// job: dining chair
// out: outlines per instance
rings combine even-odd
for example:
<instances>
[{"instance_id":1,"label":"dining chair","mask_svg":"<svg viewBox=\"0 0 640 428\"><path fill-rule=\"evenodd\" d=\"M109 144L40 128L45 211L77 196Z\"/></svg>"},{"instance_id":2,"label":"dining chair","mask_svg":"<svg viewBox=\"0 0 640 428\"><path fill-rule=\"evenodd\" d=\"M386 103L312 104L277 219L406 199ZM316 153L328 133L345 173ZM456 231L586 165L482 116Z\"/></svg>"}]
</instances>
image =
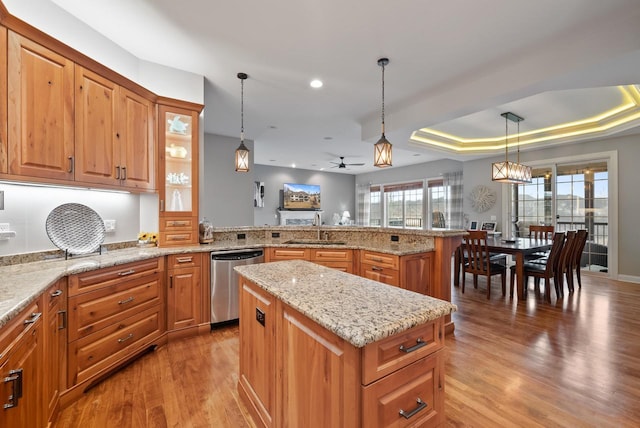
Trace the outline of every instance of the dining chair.
<instances>
[{"instance_id":1,"label":"dining chair","mask_svg":"<svg viewBox=\"0 0 640 428\"><path fill-rule=\"evenodd\" d=\"M541 240L552 239L554 235L554 226L550 225L529 225L529 233L528 237L532 239ZM548 251L544 252L538 252L531 254L525 255L525 261L539 259L539 258L548 257L549 253Z\"/></svg>"},{"instance_id":2,"label":"dining chair","mask_svg":"<svg viewBox=\"0 0 640 428\"><path fill-rule=\"evenodd\" d=\"M565 239L565 235L562 231L553 234L553 242L548 257L541 259L525 262L523 266L524 272L524 285L523 296L526 297L528 288L528 278L533 276L536 293L539 292L540 279L544 279L545 283L545 298L549 303L551 300L551 279L553 279L557 299L563 296L562 289L562 284L559 284L555 274L559 266L559 261ZM515 266L511 266L510 271L510 297L513 297L514 285L516 274Z\"/></svg>"},{"instance_id":3,"label":"dining chair","mask_svg":"<svg viewBox=\"0 0 640 428\"><path fill-rule=\"evenodd\" d=\"M478 287L478 276L481 275L487 277L487 299L490 299L491 289L491 276L501 274L502 288L503 297L506 293L506 266L492 261L488 250L487 241L487 231L468 231L468 235L464 238L463 245L463 250L465 258L463 264L462 288L461 289L463 294L465 290L466 273L472 273L474 280L474 288Z\"/></svg>"},{"instance_id":4,"label":"dining chair","mask_svg":"<svg viewBox=\"0 0 640 428\"><path fill-rule=\"evenodd\" d=\"M561 253L557 271L556 274L556 280L560 287L562 294L564 291L564 280L566 277L567 287L570 293L574 291L572 268L574 253L574 247L575 245L577 232L575 230L566 232L566 239Z\"/></svg>"},{"instance_id":5,"label":"dining chair","mask_svg":"<svg viewBox=\"0 0 640 428\"><path fill-rule=\"evenodd\" d=\"M581 288L581 278L580 273L581 267L580 265L582 253L584 249L588 236L588 230L584 229L581 229L576 232L576 236L574 246L573 256L571 266L572 271L575 269L576 277L579 288ZM573 272L571 274L573 280Z\"/></svg>"}]
</instances>

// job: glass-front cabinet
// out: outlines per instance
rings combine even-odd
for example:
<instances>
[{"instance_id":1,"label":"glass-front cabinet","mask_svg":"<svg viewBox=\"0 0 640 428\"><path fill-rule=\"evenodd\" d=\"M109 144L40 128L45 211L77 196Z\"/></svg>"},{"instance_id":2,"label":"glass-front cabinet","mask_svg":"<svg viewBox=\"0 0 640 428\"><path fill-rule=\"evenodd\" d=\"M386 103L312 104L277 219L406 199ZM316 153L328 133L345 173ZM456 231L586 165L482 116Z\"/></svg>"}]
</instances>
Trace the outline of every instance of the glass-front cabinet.
<instances>
[{"instance_id":1,"label":"glass-front cabinet","mask_svg":"<svg viewBox=\"0 0 640 428\"><path fill-rule=\"evenodd\" d=\"M160 231L159 246L198 244L198 153L199 141L198 118L203 106L187 103L175 102L166 104L158 104L159 142L159 177Z\"/></svg>"}]
</instances>

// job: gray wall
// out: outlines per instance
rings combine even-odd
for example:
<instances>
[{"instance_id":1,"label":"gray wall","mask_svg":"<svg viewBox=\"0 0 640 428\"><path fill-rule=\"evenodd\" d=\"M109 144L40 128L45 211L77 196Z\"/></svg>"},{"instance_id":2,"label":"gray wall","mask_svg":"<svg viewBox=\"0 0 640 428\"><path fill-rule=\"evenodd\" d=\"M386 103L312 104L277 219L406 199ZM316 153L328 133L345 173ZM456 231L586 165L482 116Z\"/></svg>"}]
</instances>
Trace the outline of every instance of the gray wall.
<instances>
[{"instance_id":1,"label":"gray wall","mask_svg":"<svg viewBox=\"0 0 640 428\"><path fill-rule=\"evenodd\" d=\"M353 220L355 217L355 176L351 175L290 168L275 167L263 165L253 165L255 181L265 182L265 206L261 208L254 208L254 225L278 225L277 209L281 207L283 183L317 184L321 186L321 194L322 222L330 225L333 213L341 213L346 210L350 211ZM250 200L253 201L253 193Z\"/></svg>"},{"instance_id":2,"label":"gray wall","mask_svg":"<svg viewBox=\"0 0 640 428\"><path fill-rule=\"evenodd\" d=\"M414 180L431 179L440 177L445 173L450 172L463 171L463 163L459 161L444 159L441 160L403 167L394 167L368 173L361 174L356 176L356 184L378 184L382 183L387 184Z\"/></svg>"},{"instance_id":3,"label":"gray wall","mask_svg":"<svg viewBox=\"0 0 640 428\"><path fill-rule=\"evenodd\" d=\"M203 154L203 179L200 185L200 219L205 217L215 226L250 226L254 224L253 191L254 174L253 159L253 141L245 139L245 144L250 151L250 171L246 173L235 172L235 151L240 143L240 139L235 137L227 137L214 134L205 134L205 138Z\"/></svg>"}]
</instances>

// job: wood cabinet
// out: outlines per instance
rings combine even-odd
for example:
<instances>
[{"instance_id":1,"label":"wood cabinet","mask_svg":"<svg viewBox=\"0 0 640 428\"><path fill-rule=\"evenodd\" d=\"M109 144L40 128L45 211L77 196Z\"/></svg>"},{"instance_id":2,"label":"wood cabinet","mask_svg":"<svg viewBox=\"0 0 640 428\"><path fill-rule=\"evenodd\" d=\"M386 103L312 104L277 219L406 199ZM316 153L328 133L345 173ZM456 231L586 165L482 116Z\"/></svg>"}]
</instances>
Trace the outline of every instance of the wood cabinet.
<instances>
[{"instance_id":1,"label":"wood cabinet","mask_svg":"<svg viewBox=\"0 0 640 428\"><path fill-rule=\"evenodd\" d=\"M165 100L166 104L158 104L158 186L160 207L160 229L159 246L173 246L193 244L198 244L198 190L199 116L202 106L193 104L176 102L170 103Z\"/></svg>"},{"instance_id":2,"label":"wood cabinet","mask_svg":"<svg viewBox=\"0 0 640 428\"><path fill-rule=\"evenodd\" d=\"M153 103L105 78L76 64L75 79L75 136L75 180L84 182L143 189L151 189L155 186L154 113Z\"/></svg>"},{"instance_id":3,"label":"wood cabinet","mask_svg":"<svg viewBox=\"0 0 640 428\"><path fill-rule=\"evenodd\" d=\"M201 267L203 254L199 253L190 254L172 255L167 257L167 280L168 284L167 295L167 330L172 331L183 329L190 327L196 327L203 322L202 311L202 306L203 284L201 280Z\"/></svg>"},{"instance_id":4,"label":"wood cabinet","mask_svg":"<svg viewBox=\"0 0 640 428\"><path fill-rule=\"evenodd\" d=\"M132 356L152 345L165 331L163 279L164 279L164 258L156 258L69 276L69 287L68 370L67 377L68 387L83 383L107 372Z\"/></svg>"},{"instance_id":5,"label":"wood cabinet","mask_svg":"<svg viewBox=\"0 0 640 428\"><path fill-rule=\"evenodd\" d=\"M9 128L8 137L8 146L9 174L73 181L74 139L73 95L74 91L74 63L63 56L12 31L8 31L8 103L7 107Z\"/></svg>"},{"instance_id":6,"label":"wood cabinet","mask_svg":"<svg viewBox=\"0 0 640 428\"><path fill-rule=\"evenodd\" d=\"M306 260L349 273L354 273L353 264L353 250L349 249L323 248L277 248L274 247L265 249L265 261L300 260Z\"/></svg>"},{"instance_id":7,"label":"wood cabinet","mask_svg":"<svg viewBox=\"0 0 640 428\"><path fill-rule=\"evenodd\" d=\"M67 318L67 277L59 280L45 291L43 296L44 302L44 321L45 325L44 344L44 361L45 365L44 380L44 405L47 412L46 416L49 421L56 420L60 395L66 388L66 362L67 340L66 336Z\"/></svg>"},{"instance_id":8,"label":"wood cabinet","mask_svg":"<svg viewBox=\"0 0 640 428\"><path fill-rule=\"evenodd\" d=\"M0 330L0 400L3 407L0 411L0 427L42 427L45 422L43 408L42 378L43 344L42 300L40 297Z\"/></svg>"},{"instance_id":9,"label":"wood cabinet","mask_svg":"<svg viewBox=\"0 0 640 428\"><path fill-rule=\"evenodd\" d=\"M426 252L400 256L396 255L376 252L365 250L360 251L360 275L366 278L392 285L427 295L433 295L432 284L432 280L433 260L431 252Z\"/></svg>"},{"instance_id":10,"label":"wood cabinet","mask_svg":"<svg viewBox=\"0 0 640 428\"><path fill-rule=\"evenodd\" d=\"M8 123L6 106L7 94L7 28L0 25L0 45L3 49L0 49L0 99L5 107L5 108L0 109L0 174L6 174L8 171L8 148L7 127Z\"/></svg>"},{"instance_id":11,"label":"wood cabinet","mask_svg":"<svg viewBox=\"0 0 640 428\"><path fill-rule=\"evenodd\" d=\"M265 262L269 262L287 260L311 260L311 248L281 248L271 247L266 249L265 250Z\"/></svg>"},{"instance_id":12,"label":"wood cabinet","mask_svg":"<svg viewBox=\"0 0 640 428\"><path fill-rule=\"evenodd\" d=\"M245 278L241 276L240 319L240 368L238 386L240 395L247 404L256 424L263 427L402 427L435 426L444 423L444 317L434 320L358 348L324 328Z\"/></svg>"},{"instance_id":13,"label":"wood cabinet","mask_svg":"<svg viewBox=\"0 0 640 428\"><path fill-rule=\"evenodd\" d=\"M239 325L240 334L239 353L240 360L239 385L239 393L245 397L245 402L250 403L249 410L256 421L261 421L261 425L267 427L273 427L275 404L275 391L274 378L276 371L275 336L276 316L275 301L274 297L241 276L239 300L240 304L240 317L242 321Z\"/></svg>"}]
</instances>

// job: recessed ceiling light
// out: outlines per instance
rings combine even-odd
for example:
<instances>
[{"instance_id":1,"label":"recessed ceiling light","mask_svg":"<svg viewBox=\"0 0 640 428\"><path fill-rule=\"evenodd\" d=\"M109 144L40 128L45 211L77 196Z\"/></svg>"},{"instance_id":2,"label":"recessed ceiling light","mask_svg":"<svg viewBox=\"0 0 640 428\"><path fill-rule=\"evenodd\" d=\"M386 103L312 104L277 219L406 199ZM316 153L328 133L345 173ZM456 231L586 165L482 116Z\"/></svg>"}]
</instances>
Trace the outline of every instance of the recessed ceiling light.
<instances>
[{"instance_id":1,"label":"recessed ceiling light","mask_svg":"<svg viewBox=\"0 0 640 428\"><path fill-rule=\"evenodd\" d=\"M296 168L296 164L294 162L291 166L292 168Z\"/></svg>"},{"instance_id":2,"label":"recessed ceiling light","mask_svg":"<svg viewBox=\"0 0 640 428\"><path fill-rule=\"evenodd\" d=\"M323 86L323 82L322 81L318 79L315 79L311 81L310 84L311 87L317 89L322 87Z\"/></svg>"}]
</instances>

